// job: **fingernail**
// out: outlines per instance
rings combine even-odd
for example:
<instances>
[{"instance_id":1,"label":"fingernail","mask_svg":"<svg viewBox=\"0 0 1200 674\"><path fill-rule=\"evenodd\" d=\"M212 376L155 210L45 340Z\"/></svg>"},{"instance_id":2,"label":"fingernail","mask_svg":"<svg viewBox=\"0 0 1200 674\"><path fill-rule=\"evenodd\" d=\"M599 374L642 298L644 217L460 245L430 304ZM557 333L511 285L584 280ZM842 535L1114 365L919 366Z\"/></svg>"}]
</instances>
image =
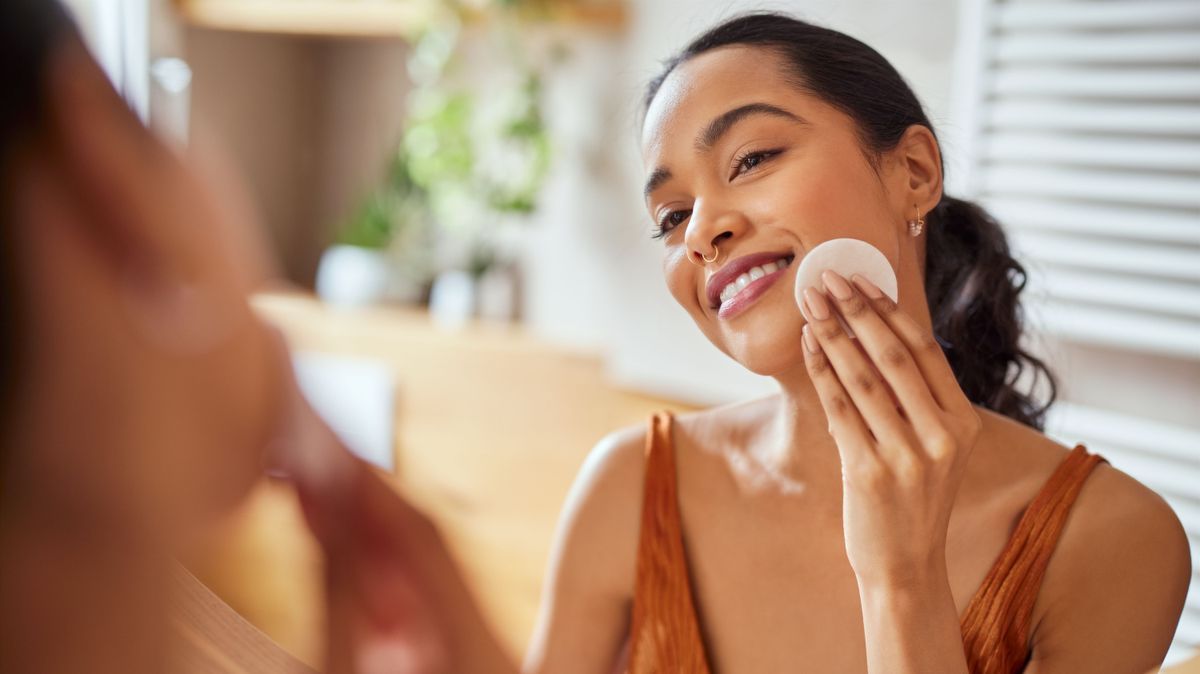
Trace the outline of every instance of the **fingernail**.
<instances>
[{"instance_id":1,"label":"fingernail","mask_svg":"<svg viewBox=\"0 0 1200 674\"><path fill-rule=\"evenodd\" d=\"M847 282L839 275L829 270L825 270L821 275L822 279L829 290L837 299L845 301L850 299L853 295L853 291Z\"/></svg>"},{"instance_id":2,"label":"fingernail","mask_svg":"<svg viewBox=\"0 0 1200 674\"><path fill-rule=\"evenodd\" d=\"M884 294L878 287L865 277L860 274L854 274L851 279L866 296L873 299L879 299L884 297Z\"/></svg>"},{"instance_id":3,"label":"fingernail","mask_svg":"<svg viewBox=\"0 0 1200 674\"><path fill-rule=\"evenodd\" d=\"M815 318L819 320L827 320L831 315L829 306L820 292L811 287L804 289L804 295L810 311Z\"/></svg>"},{"instance_id":4,"label":"fingernail","mask_svg":"<svg viewBox=\"0 0 1200 674\"><path fill-rule=\"evenodd\" d=\"M814 320L809 309L807 305L807 299L803 299L803 300L799 302L799 307L802 314L806 321L807 322L811 322Z\"/></svg>"},{"instance_id":5,"label":"fingernail","mask_svg":"<svg viewBox=\"0 0 1200 674\"><path fill-rule=\"evenodd\" d=\"M820 347L815 337L811 332L809 324L805 324L802 329L804 343L806 348L811 354L815 354L819 353Z\"/></svg>"}]
</instances>

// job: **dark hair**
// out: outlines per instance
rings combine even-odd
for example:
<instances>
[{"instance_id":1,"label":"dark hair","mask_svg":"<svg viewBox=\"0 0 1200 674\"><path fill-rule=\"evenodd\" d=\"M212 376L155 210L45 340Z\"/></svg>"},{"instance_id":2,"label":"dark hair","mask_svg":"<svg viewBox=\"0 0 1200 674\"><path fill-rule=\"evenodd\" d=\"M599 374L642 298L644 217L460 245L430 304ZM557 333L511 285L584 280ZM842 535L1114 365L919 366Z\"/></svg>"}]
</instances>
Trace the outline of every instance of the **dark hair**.
<instances>
[{"instance_id":1,"label":"dark hair","mask_svg":"<svg viewBox=\"0 0 1200 674\"><path fill-rule=\"evenodd\" d=\"M927 217L925 288L936 338L942 346L961 388L972 402L1037 429L1043 429L1045 413L1057 395L1057 381L1044 362L1022 349L1023 314L1019 299L1026 282L1025 268L1012 257L1003 228L977 204L944 195ZM878 171L878 158L895 147L910 125L933 127L910 86L890 63L874 49L853 37L779 13L763 12L733 17L700 36L664 64L664 71L648 85L643 108L648 108L666 77L680 64L693 57L720 47L740 45L769 49L783 57L789 75L799 89L818 97L856 120L858 136L869 162ZM1048 385L1048 399L1040 404L1031 389L1042 376ZM1027 369L1032 376L1030 392L1018 390L1017 381Z\"/></svg>"},{"instance_id":2,"label":"dark hair","mask_svg":"<svg viewBox=\"0 0 1200 674\"><path fill-rule=\"evenodd\" d=\"M13 222L11 203L13 159L18 147L39 133L44 111L46 65L53 47L74 29L65 11L58 3L45 0L3 0L0 4L0 91L5 92L0 98L0 327L0 410L0 489L3 491L7 444L10 440L8 423L20 378L20 348L24 345L23 296L18 285L16 263L18 252L13 249L14 229L18 224Z\"/></svg>"}]
</instances>

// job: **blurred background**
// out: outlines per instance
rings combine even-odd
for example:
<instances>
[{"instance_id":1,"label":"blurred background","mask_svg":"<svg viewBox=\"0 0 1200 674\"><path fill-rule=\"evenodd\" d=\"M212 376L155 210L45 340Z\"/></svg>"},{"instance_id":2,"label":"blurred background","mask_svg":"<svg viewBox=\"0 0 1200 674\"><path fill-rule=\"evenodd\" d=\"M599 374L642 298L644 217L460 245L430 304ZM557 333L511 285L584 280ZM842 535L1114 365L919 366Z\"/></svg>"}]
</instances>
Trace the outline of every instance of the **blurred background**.
<instances>
[{"instance_id":1,"label":"blurred background","mask_svg":"<svg viewBox=\"0 0 1200 674\"><path fill-rule=\"evenodd\" d=\"M440 520L513 653L521 652L531 629L554 525L566 489L589 448L607 431L644 421L655 408L690 409L770 393L773 383L748 373L710 346L666 291L639 190L638 101L662 60L720 19L751 9L779 9L857 36L892 61L923 100L942 140L949 194L981 201L1004 223L1029 270L1030 346L1048 358L1064 384L1048 432L1067 444L1082 442L1166 497L1188 528L1197 570L1168 664L1200 648L1200 286L1200 3L1193 0L801 0L767 3L720 0L70 0L94 50L133 108L173 143L227 154L254 196L285 274L301 290L256 297L258 309L282 325L301 353L296 368L315 403L353 448L373 461ZM265 483L208 554L189 565L227 601L299 657L314 663L320 650L316 560L287 491Z\"/></svg>"}]
</instances>

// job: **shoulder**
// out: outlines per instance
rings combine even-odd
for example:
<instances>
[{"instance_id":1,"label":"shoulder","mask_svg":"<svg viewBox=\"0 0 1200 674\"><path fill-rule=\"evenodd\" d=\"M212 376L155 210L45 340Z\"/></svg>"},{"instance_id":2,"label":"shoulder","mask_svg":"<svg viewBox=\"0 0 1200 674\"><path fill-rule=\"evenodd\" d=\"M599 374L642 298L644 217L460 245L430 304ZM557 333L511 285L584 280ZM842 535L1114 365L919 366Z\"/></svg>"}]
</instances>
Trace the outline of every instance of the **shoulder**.
<instances>
[{"instance_id":1,"label":"shoulder","mask_svg":"<svg viewBox=\"0 0 1200 674\"><path fill-rule=\"evenodd\" d=\"M572 671L612 671L601 665L612 662L623 640L636 577L636 559L640 525L641 488L645 472L644 449L649 422L617 429L601 438L592 448L566 498L549 560L539 618L526 655L526 669L531 672Z\"/></svg>"},{"instance_id":2,"label":"shoulder","mask_svg":"<svg viewBox=\"0 0 1200 674\"><path fill-rule=\"evenodd\" d=\"M578 473L569 493L564 510L564 515L585 515L594 510L607 513L611 516L621 513L635 512L640 508L642 487L644 481L646 461L645 453L649 427L648 419L645 423L629 425L610 432L598 440L588 454Z\"/></svg>"},{"instance_id":3,"label":"shoulder","mask_svg":"<svg viewBox=\"0 0 1200 674\"><path fill-rule=\"evenodd\" d=\"M1191 559L1186 533L1177 515L1161 496L1132 477L1102 461L1094 467L1081 488L1048 565L1034 610L1034 660L1043 663L1053 662L1096 665L1096 670L1143 671L1159 665L1169 646L1182 611L1191 575ZM1057 671L1045 666L1030 671Z\"/></svg>"},{"instance_id":4,"label":"shoulder","mask_svg":"<svg viewBox=\"0 0 1200 674\"><path fill-rule=\"evenodd\" d=\"M1047 571L1047 581L1067 593L1089 590L1104 591L1110 598L1119 594L1117 585L1137 591L1133 594L1149 600L1155 597L1178 595L1180 609L1188 586L1191 564L1189 547L1186 533L1176 513L1160 495L1127 474L1102 461L1095 466L1080 491Z\"/></svg>"},{"instance_id":5,"label":"shoulder","mask_svg":"<svg viewBox=\"0 0 1200 674\"><path fill-rule=\"evenodd\" d=\"M590 583L606 581L610 587L632 590L645 468L645 448L649 423L626 426L610 432L596 442L581 467L567 497L559 522L555 555L560 561L559 573L589 579Z\"/></svg>"}]
</instances>

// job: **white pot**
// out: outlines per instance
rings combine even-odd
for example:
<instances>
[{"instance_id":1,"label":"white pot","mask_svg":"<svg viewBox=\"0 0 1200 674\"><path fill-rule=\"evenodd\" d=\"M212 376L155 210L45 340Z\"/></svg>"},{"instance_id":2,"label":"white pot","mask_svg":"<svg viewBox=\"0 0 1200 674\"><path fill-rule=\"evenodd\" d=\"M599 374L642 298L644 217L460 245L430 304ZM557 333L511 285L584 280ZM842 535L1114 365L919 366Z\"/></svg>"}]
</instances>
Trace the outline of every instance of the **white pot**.
<instances>
[{"instance_id":1,"label":"white pot","mask_svg":"<svg viewBox=\"0 0 1200 674\"><path fill-rule=\"evenodd\" d=\"M387 257L380 251L347 245L336 245L327 249L321 257L316 278L316 290L319 297L329 304L341 307L359 307L379 302L386 297L389 288L391 272Z\"/></svg>"},{"instance_id":2,"label":"white pot","mask_svg":"<svg viewBox=\"0 0 1200 674\"><path fill-rule=\"evenodd\" d=\"M477 287L475 281L468 272L456 270L443 271L435 278L431 291L429 309L432 319L440 326L450 328L462 327L475 314Z\"/></svg>"}]
</instances>

